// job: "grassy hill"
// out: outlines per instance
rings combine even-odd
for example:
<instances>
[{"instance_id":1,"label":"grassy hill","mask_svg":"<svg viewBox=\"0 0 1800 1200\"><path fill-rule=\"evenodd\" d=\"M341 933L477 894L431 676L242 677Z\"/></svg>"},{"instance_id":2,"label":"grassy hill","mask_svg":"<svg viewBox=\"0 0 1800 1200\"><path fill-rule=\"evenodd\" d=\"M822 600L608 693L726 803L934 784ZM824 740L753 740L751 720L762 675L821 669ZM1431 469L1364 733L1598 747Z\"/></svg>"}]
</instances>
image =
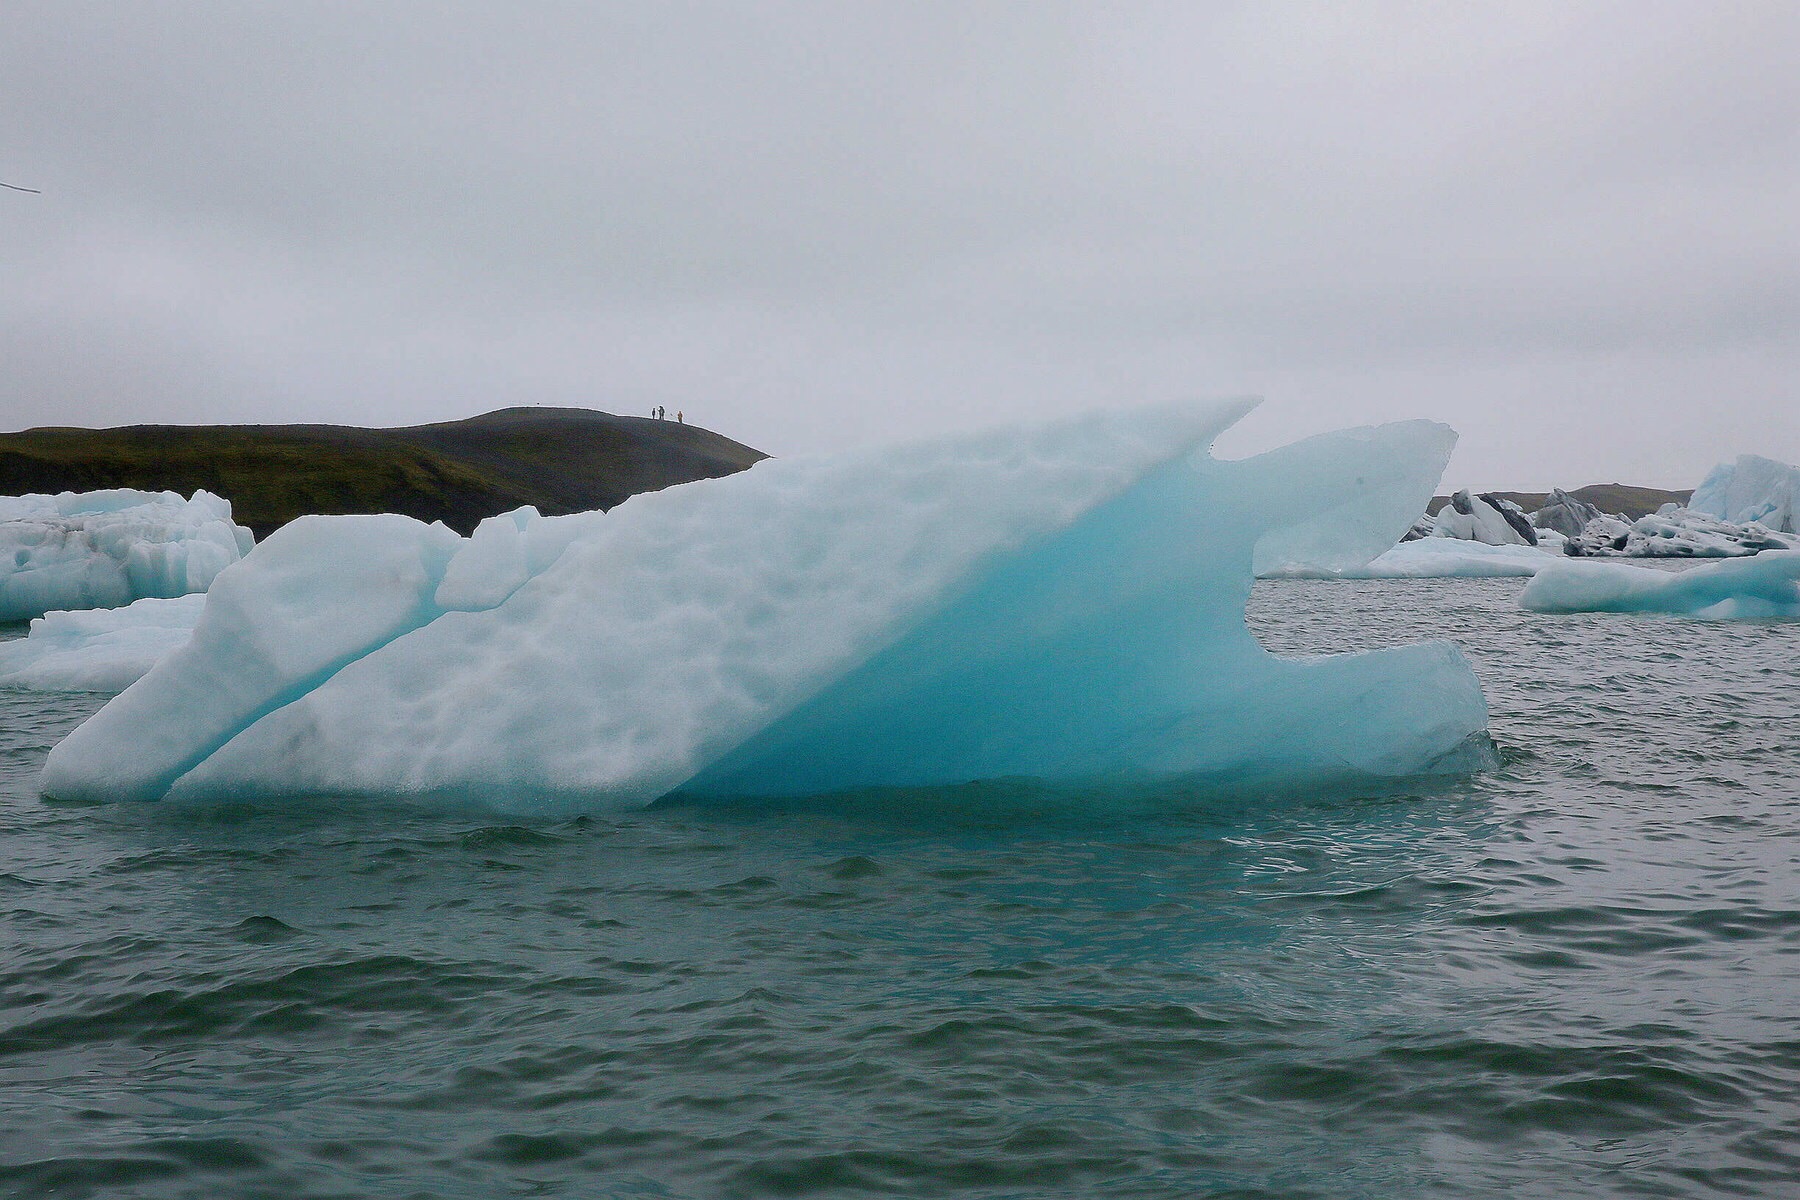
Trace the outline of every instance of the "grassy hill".
<instances>
[{"instance_id":1,"label":"grassy hill","mask_svg":"<svg viewBox=\"0 0 1800 1200\"><path fill-rule=\"evenodd\" d=\"M389 429L323 425L135 426L108 429L40 428L0 435L0 495L123 487L191 493L200 487L231 500L235 518L262 537L297 516L313 513L399 512L467 532L484 517L530 503L548 515L611 507L636 493L740 471L767 455L700 427L576 408L505 408L461 421Z\"/></svg>"},{"instance_id":2,"label":"grassy hill","mask_svg":"<svg viewBox=\"0 0 1800 1200\"><path fill-rule=\"evenodd\" d=\"M1590 485L1570 490L1569 494L1577 499L1595 506L1603 513L1620 514L1633 519L1652 513L1666 503L1686 504L1692 495L1692 490L1670 490L1612 483ZM1527 513L1543 507L1549 493L1534 493L1499 491L1491 494L1518 503ZM1435 514L1450 501L1448 496L1436 496L1428 506L1428 514Z\"/></svg>"}]
</instances>

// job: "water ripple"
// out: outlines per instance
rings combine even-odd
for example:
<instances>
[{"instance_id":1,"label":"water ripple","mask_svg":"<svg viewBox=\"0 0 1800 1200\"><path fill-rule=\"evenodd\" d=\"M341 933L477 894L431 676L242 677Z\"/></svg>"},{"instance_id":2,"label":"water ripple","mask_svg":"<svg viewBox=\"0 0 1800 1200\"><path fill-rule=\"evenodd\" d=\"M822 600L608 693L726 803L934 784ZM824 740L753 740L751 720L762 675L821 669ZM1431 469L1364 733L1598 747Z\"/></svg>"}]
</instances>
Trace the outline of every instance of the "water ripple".
<instances>
[{"instance_id":1,"label":"water ripple","mask_svg":"<svg viewBox=\"0 0 1800 1200\"><path fill-rule=\"evenodd\" d=\"M1017 782L784 811L666 809L535 825L322 798L277 807L66 806L38 802L30 783L49 748L97 699L0 692L0 923L0 1195L164 1197L495 1196L1445 1197L1788 1196L1799 1173L1800 815L1800 627L1523 614L1514 580L1259 584L1249 614L1258 636L1279 653L1370 648L1442 633L1463 644L1488 694L1504 765L1490 776L1409 795L1204 799L1174 791L1126 811L1087 812Z\"/></svg>"}]
</instances>

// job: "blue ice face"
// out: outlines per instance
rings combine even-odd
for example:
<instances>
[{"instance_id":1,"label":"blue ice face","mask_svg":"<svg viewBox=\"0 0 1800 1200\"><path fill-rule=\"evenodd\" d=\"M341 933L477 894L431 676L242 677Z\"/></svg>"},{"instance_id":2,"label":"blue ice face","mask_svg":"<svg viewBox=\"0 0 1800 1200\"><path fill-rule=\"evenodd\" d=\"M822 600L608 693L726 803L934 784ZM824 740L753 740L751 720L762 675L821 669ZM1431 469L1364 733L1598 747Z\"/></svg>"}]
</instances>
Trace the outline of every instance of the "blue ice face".
<instances>
[{"instance_id":1,"label":"blue ice face","mask_svg":"<svg viewBox=\"0 0 1800 1200\"><path fill-rule=\"evenodd\" d=\"M1487 761L1485 700L1458 652L1446 644L1306 661L1281 661L1263 650L1243 623L1261 522L1229 465L1192 455L1169 463L1067 528L977 571L961 594L886 649L697 774L680 788L684 796L706 798L816 794L875 787L914 787L1019 777L1110 789L1131 781L1178 777L1205 786L1301 785L1470 769Z\"/></svg>"}]
</instances>

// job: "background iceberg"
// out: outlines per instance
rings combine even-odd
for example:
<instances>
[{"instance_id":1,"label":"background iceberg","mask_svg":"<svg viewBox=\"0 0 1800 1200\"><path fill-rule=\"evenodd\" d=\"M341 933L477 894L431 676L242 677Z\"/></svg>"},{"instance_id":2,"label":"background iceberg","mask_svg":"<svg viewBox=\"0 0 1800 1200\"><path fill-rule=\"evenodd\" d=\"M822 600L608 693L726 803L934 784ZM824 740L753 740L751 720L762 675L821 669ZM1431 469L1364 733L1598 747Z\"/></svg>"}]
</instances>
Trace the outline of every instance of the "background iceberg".
<instances>
[{"instance_id":1,"label":"background iceberg","mask_svg":"<svg viewBox=\"0 0 1800 1200\"><path fill-rule=\"evenodd\" d=\"M1591 519L1567 541L1567 554L1585 557L1643 557L1676 558L1745 556L1800 546L1796 533L1796 509L1800 502L1800 468L1755 455L1741 455L1733 462L1716 466L1694 492L1687 505L1665 504L1655 512L1633 520L1603 514Z\"/></svg>"},{"instance_id":2,"label":"background iceberg","mask_svg":"<svg viewBox=\"0 0 1800 1200\"><path fill-rule=\"evenodd\" d=\"M1529 518L1517 504L1491 494L1473 495L1466 489L1456 492L1433 520L1433 536L1496 545L1537 545L1537 534Z\"/></svg>"},{"instance_id":3,"label":"background iceberg","mask_svg":"<svg viewBox=\"0 0 1800 1200\"><path fill-rule=\"evenodd\" d=\"M1425 422L1313 440L1248 461L1214 462L1203 448L1249 406L1237 403L1136 412L827 459L767 461L741 474L637 496L608 513L549 519L525 511L489 521L469 539L401 517L306 518L281 529L215 586L192 639L67 738L50 756L41 785L51 796L99 799L346 793L459 796L522 811L646 803L675 791L702 797L789 795L1018 776L1077 783L1185 776L1235 783L1380 778L1475 768L1491 760L1481 691L1457 650L1444 643L1308 661L1276 660L1247 633L1242 614L1259 550L1280 560L1329 542L1325 527L1392 544L1431 487L1452 436ZM1387 494L1393 473L1425 481L1410 498ZM1308 463L1335 464L1313 476L1293 472Z\"/></svg>"},{"instance_id":4,"label":"background iceberg","mask_svg":"<svg viewBox=\"0 0 1800 1200\"><path fill-rule=\"evenodd\" d=\"M1776 533L1800 533L1800 468L1756 455L1741 455L1734 462L1716 466L1695 491L1687 507L1693 511L1737 525L1756 523Z\"/></svg>"},{"instance_id":5,"label":"background iceberg","mask_svg":"<svg viewBox=\"0 0 1800 1200\"><path fill-rule=\"evenodd\" d=\"M1591 520L1579 535L1566 540L1565 553L1580 557L1715 558L1754 555L1766 550L1788 549L1796 543L1791 535L1778 534L1757 522L1736 524L1687 508L1671 504L1634 521L1606 515Z\"/></svg>"},{"instance_id":6,"label":"background iceberg","mask_svg":"<svg viewBox=\"0 0 1800 1200\"><path fill-rule=\"evenodd\" d=\"M1520 603L1527 610L1549 613L1598 612L1658 612L1712 619L1800 619L1800 551L1776 551L1674 571L1612 563L1563 561L1538 574L1521 594Z\"/></svg>"},{"instance_id":7,"label":"background iceberg","mask_svg":"<svg viewBox=\"0 0 1800 1200\"><path fill-rule=\"evenodd\" d=\"M187 642L205 604L204 593L171 598L145 598L121 608L53 612L31 621L28 637L0 642L0 686L41 690L119 692L149 671L154 664Z\"/></svg>"},{"instance_id":8,"label":"background iceberg","mask_svg":"<svg viewBox=\"0 0 1800 1200\"><path fill-rule=\"evenodd\" d=\"M1579 499L1560 488L1552 488L1542 507L1529 515L1531 523L1539 532L1540 539L1544 531L1551 531L1566 538L1579 536L1590 522L1605 515L1595 506Z\"/></svg>"},{"instance_id":9,"label":"background iceberg","mask_svg":"<svg viewBox=\"0 0 1800 1200\"><path fill-rule=\"evenodd\" d=\"M173 597L206 590L218 573L248 552L253 540L249 530L232 522L230 502L200 490L187 499L174 492L151 493L126 489L93 492L0 497L0 622L22 621L51 611L119 607L143 597Z\"/></svg>"}]
</instances>

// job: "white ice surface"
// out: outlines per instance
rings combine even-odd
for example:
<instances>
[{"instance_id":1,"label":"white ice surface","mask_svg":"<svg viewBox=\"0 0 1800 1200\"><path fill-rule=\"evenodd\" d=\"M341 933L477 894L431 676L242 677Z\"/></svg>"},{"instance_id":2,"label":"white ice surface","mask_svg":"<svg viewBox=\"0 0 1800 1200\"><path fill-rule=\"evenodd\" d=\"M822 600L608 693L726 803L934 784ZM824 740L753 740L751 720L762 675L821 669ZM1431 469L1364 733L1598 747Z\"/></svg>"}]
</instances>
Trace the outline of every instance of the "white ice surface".
<instances>
[{"instance_id":1,"label":"white ice surface","mask_svg":"<svg viewBox=\"0 0 1800 1200\"><path fill-rule=\"evenodd\" d=\"M51 495L0 496L0 622L22 621L51 611L119 607L143 597L172 597L206 590L221 570L239 560L252 544L250 531L232 522L229 502L200 490L187 499L174 492L150 493L126 489Z\"/></svg>"},{"instance_id":2,"label":"white ice surface","mask_svg":"<svg viewBox=\"0 0 1800 1200\"><path fill-rule=\"evenodd\" d=\"M46 781L72 774L81 780L79 794L137 799L159 794L240 730L303 696L350 663L441 614L432 600L452 556L468 543L446 527L396 515L303 517L280 528L212 586L194 636L52 750Z\"/></svg>"},{"instance_id":3,"label":"white ice surface","mask_svg":"<svg viewBox=\"0 0 1800 1200\"><path fill-rule=\"evenodd\" d=\"M159 661L188 641L205 603L204 593L170 598L144 598L122 608L53 612L32 620L27 637L0 642L0 687L44 690L118 692L128 687Z\"/></svg>"},{"instance_id":4,"label":"white ice surface","mask_svg":"<svg viewBox=\"0 0 1800 1200\"><path fill-rule=\"evenodd\" d=\"M1310 528L1317 521L1379 546L1402 533L1443 465L1411 458L1448 451L1449 431L1424 425L1346 433L1241 462L1214 462L1203 448L1248 407L1239 402L1105 416L816 460L770 460L742 473L635 497L606 514L547 520L525 512L497 518L470 540L403 518L313 518L287 525L217 583L192 639L53 750L42 780L45 793L71 799L359 794L472 797L502 808L537 811L644 804L673 791L701 797L788 795L1026 776L1055 781L1185 776L1232 782L1384 777L1471 769L1491 756L1480 689L1455 648L1442 643L1306 661L1276 660L1257 645L1242 621L1255 556L1293 561L1332 541ZM1379 481L1417 476L1407 497Z\"/></svg>"},{"instance_id":5,"label":"white ice surface","mask_svg":"<svg viewBox=\"0 0 1800 1200\"><path fill-rule=\"evenodd\" d=\"M1714 468L1694 493L1687 508L1738 525L1755 522L1777 533L1800 533L1800 467L1755 455L1748 454Z\"/></svg>"},{"instance_id":6,"label":"white ice surface","mask_svg":"<svg viewBox=\"0 0 1800 1200\"><path fill-rule=\"evenodd\" d=\"M1787 549L1797 544L1795 536L1777 533L1757 522L1734 523L1688 508L1667 504L1656 512L1629 522L1615 516L1603 516L1590 521L1580 535L1569 540L1583 557L1716 558L1752 555L1769 549Z\"/></svg>"},{"instance_id":7,"label":"white ice surface","mask_svg":"<svg viewBox=\"0 0 1800 1200\"><path fill-rule=\"evenodd\" d=\"M1543 613L1618 612L1665 613L1709 619L1800 619L1800 551L1769 551L1750 557L1734 558L1677 571L1587 560L1566 560L1538 574L1521 594L1520 605L1526 609Z\"/></svg>"}]
</instances>

